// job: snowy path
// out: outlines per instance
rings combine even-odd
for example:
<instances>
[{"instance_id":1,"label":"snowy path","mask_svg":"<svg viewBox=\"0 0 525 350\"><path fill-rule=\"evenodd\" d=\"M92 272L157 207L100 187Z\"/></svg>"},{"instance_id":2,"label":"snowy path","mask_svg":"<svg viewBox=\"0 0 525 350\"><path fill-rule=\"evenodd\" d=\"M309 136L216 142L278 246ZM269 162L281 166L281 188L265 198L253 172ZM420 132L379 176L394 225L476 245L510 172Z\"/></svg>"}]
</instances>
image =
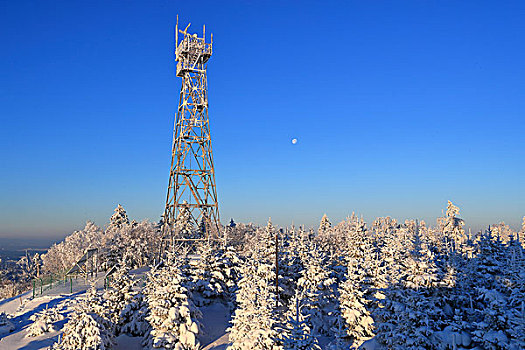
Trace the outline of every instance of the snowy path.
<instances>
[{"instance_id":1,"label":"snowy path","mask_svg":"<svg viewBox=\"0 0 525 350\"><path fill-rule=\"evenodd\" d=\"M221 350L225 349L228 343L228 335L225 330L229 327L230 317L230 308L222 303L216 303L200 308L203 315L201 322L203 326L202 335L198 338L205 350Z\"/></svg>"}]
</instances>

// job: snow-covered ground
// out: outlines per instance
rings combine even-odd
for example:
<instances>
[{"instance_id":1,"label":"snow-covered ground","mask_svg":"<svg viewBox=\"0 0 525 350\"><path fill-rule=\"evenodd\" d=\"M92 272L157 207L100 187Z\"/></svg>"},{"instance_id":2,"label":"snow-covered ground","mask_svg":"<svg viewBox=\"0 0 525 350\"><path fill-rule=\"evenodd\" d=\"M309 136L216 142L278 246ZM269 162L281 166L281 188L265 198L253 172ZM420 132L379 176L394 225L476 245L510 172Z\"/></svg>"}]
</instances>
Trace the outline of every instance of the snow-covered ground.
<instances>
[{"instance_id":1,"label":"snow-covered ground","mask_svg":"<svg viewBox=\"0 0 525 350\"><path fill-rule=\"evenodd\" d=\"M46 290L43 295L32 298L32 291L26 292L16 297L0 301L0 312L4 312L11 316L10 322L12 322L15 328L12 332L0 338L0 350L9 349L40 349L49 347L57 340L62 328L67 321L67 317L71 310L71 305L78 296L83 295L93 281L98 289L103 289L104 283L104 279L103 274L99 274L95 279L88 281L82 279L74 280L72 294L70 284L59 283L51 288ZM47 308L53 308L58 307L59 312L65 316L64 320L59 321L54 324L56 331L48 332L36 337L28 337L28 328L33 322L30 317Z\"/></svg>"},{"instance_id":2,"label":"snow-covered ground","mask_svg":"<svg viewBox=\"0 0 525 350\"><path fill-rule=\"evenodd\" d=\"M10 322L14 325L14 330L6 334L0 334L0 350L22 349L27 350L46 349L56 342L64 326L67 322L76 298L83 296L93 281L78 280L73 286L73 293L70 293L70 285L58 284L46 291L43 295L32 298L32 290L12 298L0 301L0 313L4 312L10 316ZM229 325L230 317L230 310L228 306L220 302L199 308L203 316L201 320L202 330L199 340L203 347L208 350L225 350L228 340L226 329ZM30 318L45 309L56 307L65 318L52 324L56 330L34 337L28 337L28 329L33 322ZM127 350L142 349L142 337L134 337L126 335L121 335L116 338L115 350ZM129 272L136 279L143 279L149 268L142 268ZM94 281L98 291L102 291L104 287L104 276L100 273Z\"/></svg>"}]
</instances>

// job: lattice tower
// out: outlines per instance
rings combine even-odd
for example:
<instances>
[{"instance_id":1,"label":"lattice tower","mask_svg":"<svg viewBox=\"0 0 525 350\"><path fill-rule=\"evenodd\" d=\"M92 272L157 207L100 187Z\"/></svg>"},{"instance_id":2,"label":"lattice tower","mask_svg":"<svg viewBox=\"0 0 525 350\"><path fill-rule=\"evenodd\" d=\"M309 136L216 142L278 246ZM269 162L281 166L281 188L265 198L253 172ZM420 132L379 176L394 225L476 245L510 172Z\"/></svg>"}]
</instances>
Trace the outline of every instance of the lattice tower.
<instances>
[{"instance_id":1,"label":"lattice tower","mask_svg":"<svg viewBox=\"0 0 525 350\"><path fill-rule=\"evenodd\" d=\"M218 238L220 221L219 216L215 176L208 111L207 72L207 63L212 54L213 33L210 43L206 43L205 30L203 26L203 37L187 33L190 24L183 30L178 29L178 17L175 38L176 76L182 78L179 104L174 127L171 169L164 216L163 217L164 224L163 229L165 238L173 240L191 240L208 239L212 236ZM195 235L181 235L181 225L187 225L182 220L189 221ZM182 34L182 39L179 43L179 34Z\"/></svg>"}]
</instances>

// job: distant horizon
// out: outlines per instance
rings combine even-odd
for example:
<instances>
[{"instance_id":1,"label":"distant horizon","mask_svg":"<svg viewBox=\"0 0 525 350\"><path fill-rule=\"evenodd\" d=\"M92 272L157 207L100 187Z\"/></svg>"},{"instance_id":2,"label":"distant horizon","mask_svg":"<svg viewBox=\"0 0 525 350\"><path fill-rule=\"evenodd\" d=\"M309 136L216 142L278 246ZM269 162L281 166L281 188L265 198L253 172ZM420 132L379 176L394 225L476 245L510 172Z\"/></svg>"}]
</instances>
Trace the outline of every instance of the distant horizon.
<instances>
[{"instance_id":1,"label":"distant horizon","mask_svg":"<svg viewBox=\"0 0 525 350\"><path fill-rule=\"evenodd\" d=\"M62 231L62 233L54 234L48 234L41 235L37 234L29 235L20 234L16 235L0 235L0 246L11 240L18 241L17 245L22 246L27 245L26 239L39 239L38 243L32 242L35 247L45 247L45 242L54 242L63 240L67 236L75 231L82 230L85 226L86 222L91 221L103 230L109 223L110 214L103 224L95 220L88 219L81 224L75 226L71 229ZM410 217L399 218L391 215L385 215L367 219L366 216L361 215L355 211L356 216L363 218L369 229L374 220L380 217L385 217L389 216L397 221L401 224L405 223L405 220L413 220L424 221L427 227L436 227L438 218L442 215L429 219ZM464 228L467 233L470 229L473 234L487 230L489 225L495 225L503 222L511 228L514 232L519 232L521 228L522 218L519 218L514 224L502 221L493 222L483 227L468 224L468 219L461 215L465 222ZM280 222L281 220L276 221L273 217L270 216L274 225L283 228L290 228L293 224L296 228L300 226L304 228L317 230L321 219L325 212L319 216L318 221L308 224L306 224L292 220L288 224ZM333 218L328 214L326 214L330 221L333 227L352 215L350 212L348 215L342 218ZM263 227L267 224L267 220L263 222L245 221L239 220L233 217L235 223L252 224ZM139 222L145 220L152 222L158 222L147 218L137 219L128 214L129 219ZM222 225L228 225L231 218L221 218ZM126 209L125 205L122 206Z\"/></svg>"},{"instance_id":2,"label":"distant horizon","mask_svg":"<svg viewBox=\"0 0 525 350\"><path fill-rule=\"evenodd\" d=\"M0 180L0 237L60 237L82 227L88 219L103 227L118 203L122 203L131 218L157 221L164 210L170 169L174 116L178 108L181 79L175 76L174 29L177 14L181 28L190 23L189 32L201 34L203 24L214 35L213 54L208 63L209 113L219 206L223 225L232 217L239 222L252 222L264 225L269 216L280 227L296 223L315 228L324 212L335 225L354 211L370 222L377 217L420 218L433 226L449 200L459 207L467 225L475 232L502 221L517 230L525 213L525 100L523 96L525 77L525 26L521 14L525 12L525 2L404 2L400 3L348 1L262 3L166 2L73 2L59 0L52 2L4 1L0 17L4 55L0 56L1 165Z\"/></svg>"}]
</instances>

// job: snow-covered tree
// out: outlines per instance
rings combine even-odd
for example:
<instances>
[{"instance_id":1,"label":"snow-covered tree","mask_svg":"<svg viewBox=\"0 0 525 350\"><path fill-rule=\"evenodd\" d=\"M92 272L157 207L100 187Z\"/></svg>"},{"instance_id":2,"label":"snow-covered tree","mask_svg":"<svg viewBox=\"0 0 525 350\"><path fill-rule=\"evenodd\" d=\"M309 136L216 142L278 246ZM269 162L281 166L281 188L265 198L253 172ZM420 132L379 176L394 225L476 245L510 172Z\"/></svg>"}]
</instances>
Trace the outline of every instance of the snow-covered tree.
<instances>
[{"instance_id":1,"label":"snow-covered tree","mask_svg":"<svg viewBox=\"0 0 525 350\"><path fill-rule=\"evenodd\" d=\"M377 328L377 340L389 349L420 349L433 348L431 336L442 328L443 310L443 301L436 297L440 291L440 273L433 254L423 242L417 236L404 235L403 245L409 248L408 253L399 265L398 278L392 280L388 286L380 290L383 297L379 300L379 308L375 309L373 313ZM410 233L418 233L408 227Z\"/></svg>"},{"instance_id":2,"label":"snow-covered tree","mask_svg":"<svg viewBox=\"0 0 525 350\"><path fill-rule=\"evenodd\" d=\"M63 330L63 334L58 343L53 344L52 349L69 350L87 350L98 349L103 350L111 347L111 343L110 339L101 328L93 314L80 311L70 316L70 320L66 323Z\"/></svg>"},{"instance_id":3,"label":"snow-covered tree","mask_svg":"<svg viewBox=\"0 0 525 350\"><path fill-rule=\"evenodd\" d=\"M177 261L173 257L169 257L164 266L154 270L148 274L148 281L145 290L145 294L149 310L146 320L151 324L151 330L145 339L144 345L150 348L175 349L199 349L199 344L197 337L199 330L199 324L197 319L200 317L200 313L193 303L186 288L182 286L184 281Z\"/></svg>"},{"instance_id":4,"label":"snow-covered tree","mask_svg":"<svg viewBox=\"0 0 525 350\"><path fill-rule=\"evenodd\" d=\"M187 201L183 201L183 203L179 210L175 223L175 234L179 237L191 237L194 233L195 229L194 225L192 221L192 216Z\"/></svg>"},{"instance_id":5,"label":"snow-covered tree","mask_svg":"<svg viewBox=\"0 0 525 350\"><path fill-rule=\"evenodd\" d=\"M508 248L504 245L499 236L489 229L479 236L475 243L475 258L468 262L468 278L464 278L464 289L470 293L473 301L470 320L472 329L471 333L473 341L480 344L486 349L514 349L521 336L515 337L513 330L518 329L522 321L518 321L520 317L523 317L520 303L513 302L513 285L517 287L517 282L524 277L514 279L512 275L517 276L513 273L506 274L506 270L512 270L512 266L508 260L512 255ZM520 266L517 260L515 267Z\"/></svg>"},{"instance_id":6,"label":"snow-covered tree","mask_svg":"<svg viewBox=\"0 0 525 350\"><path fill-rule=\"evenodd\" d=\"M143 293L136 293L124 306L120 313L120 318L119 325L121 334L128 334L134 336L144 336L147 332L150 326L146 319L148 311L148 306L145 300Z\"/></svg>"},{"instance_id":7,"label":"snow-covered tree","mask_svg":"<svg viewBox=\"0 0 525 350\"><path fill-rule=\"evenodd\" d=\"M303 314L302 310L302 296L300 291L296 291L295 296L291 299L289 308L286 314L287 318L287 321L284 326L279 332L278 340L282 345L282 350L319 350L321 349L317 340L314 336L311 335L307 320L308 316Z\"/></svg>"},{"instance_id":8,"label":"snow-covered tree","mask_svg":"<svg viewBox=\"0 0 525 350\"><path fill-rule=\"evenodd\" d=\"M125 265L132 269L145 266L153 261L160 248L161 236L161 232L150 222L146 220L140 222L133 221L131 224L122 226L114 236L108 248L107 259L107 268L111 267L115 265Z\"/></svg>"},{"instance_id":9,"label":"snow-covered tree","mask_svg":"<svg viewBox=\"0 0 525 350\"><path fill-rule=\"evenodd\" d=\"M320 251L316 246L312 246L308 255L303 262L304 268L297 283L298 288L303 289L305 294L304 307L304 311L310 315L309 321L313 335L328 334L337 320L335 316L336 309L334 304L335 298L334 290L335 286L335 279L330 276L330 272L324 266L324 259Z\"/></svg>"},{"instance_id":10,"label":"snow-covered tree","mask_svg":"<svg viewBox=\"0 0 525 350\"><path fill-rule=\"evenodd\" d=\"M111 217L110 219L110 223L109 227L112 228L120 228L125 225L126 225L130 224L129 219L125 210L119 203L118 206L114 209L114 213Z\"/></svg>"},{"instance_id":11,"label":"snow-covered tree","mask_svg":"<svg viewBox=\"0 0 525 350\"><path fill-rule=\"evenodd\" d=\"M319 235L323 235L328 233L332 226L332 225L326 214L325 213L321 219L320 224L318 229L318 233Z\"/></svg>"},{"instance_id":12,"label":"snow-covered tree","mask_svg":"<svg viewBox=\"0 0 525 350\"><path fill-rule=\"evenodd\" d=\"M116 335L118 335L125 320L121 319L121 314L128 304L132 302L134 297L137 293L133 288L135 283L130 277L128 273L129 271L125 265L118 268L110 277L109 287L104 294L104 306L107 311L109 318L113 327L112 332Z\"/></svg>"},{"instance_id":13,"label":"snow-covered tree","mask_svg":"<svg viewBox=\"0 0 525 350\"><path fill-rule=\"evenodd\" d=\"M279 251L279 280L278 282L280 287L279 298L283 306L287 306L296 292L297 281L300 277L300 273L304 268L302 261L302 257L306 255L308 250L306 237L302 237L303 231L297 232L293 228L290 232L286 231L281 237Z\"/></svg>"},{"instance_id":14,"label":"snow-covered tree","mask_svg":"<svg viewBox=\"0 0 525 350\"><path fill-rule=\"evenodd\" d=\"M358 265L350 263L347 270L346 281L339 286L339 300L341 316L345 322L346 335L352 340L354 347L359 347L362 342L370 338L374 335L373 331L374 329L373 320L370 313L366 307L367 301L364 297L364 293L361 289L360 284L362 280Z\"/></svg>"},{"instance_id":15,"label":"snow-covered tree","mask_svg":"<svg viewBox=\"0 0 525 350\"><path fill-rule=\"evenodd\" d=\"M450 201L448 201L446 214L445 217L443 229L443 234L450 249L454 251L461 247L461 245L465 242L467 238L465 234L465 230L463 228L464 222L459 216L459 208Z\"/></svg>"},{"instance_id":16,"label":"snow-covered tree","mask_svg":"<svg viewBox=\"0 0 525 350\"><path fill-rule=\"evenodd\" d=\"M511 229L509 225L507 225L503 222L499 222L501 223L491 225L491 230L493 235L497 236L503 243L507 243L512 240L517 239L517 236L515 232Z\"/></svg>"},{"instance_id":17,"label":"snow-covered tree","mask_svg":"<svg viewBox=\"0 0 525 350\"><path fill-rule=\"evenodd\" d=\"M247 246L248 250L247 255L252 255L255 257L260 258L266 260L271 260L275 259L275 249L277 229L272 223L269 217L267 224L264 228L258 228L253 236L251 237Z\"/></svg>"},{"instance_id":18,"label":"snow-covered tree","mask_svg":"<svg viewBox=\"0 0 525 350\"><path fill-rule=\"evenodd\" d=\"M234 247L228 246L224 251L221 256L220 260L221 272L225 279L230 299L234 297L234 293L236 292L238 287L238 283L241 277L241 271L242 259L237 252Z\"/></svg>"},{"instance_id":19,"label":"snow-covered tree","mask_svg":"<svg viewBox=\"0 0 525 350\"><path fill-rule=\"evenodd\" d=\"M46 272L51 272L55 273L60 271L64 272L70 269L84 254L86 249L97 248L101 247L102 238L104 234L101 229L89 220L83 230L74 232L68 236L61 242L52 246L47 252L47 253L41 256L42 260L43 268Z\"/></svg>"},{"instance_id":20,"label":"snow-covered tree","mask_svg":"<svg viewBox=\"0 0 525 350\"><path fill-rule=\"evenodd\" d=\"M518 237L519 242L521 243L524 248L525 246L525 215L523 218L521 229L519 232Z\"/></svg>"},{"instance_id":21,"label":"snow-covered tree","mask_svg":"<svg viewBox=\"0 0 525 350\"><path fill-rule=\"evenodd\" d=\"M194 296L194 300L198 306L208 304L215 299L220 299L227 300L229 296L228 294L227 277L225 273L226 266L223 265L219 255L223 252L208 241L205 241L197 247L197 251L199 258L192 267L191 272L190 290Z\"/></svg>"},{"instance_id":22,"label":"snow-covered tree","mask_svg":"<svg viewBox=\"0 0 525 350\"><path fill-rule=\"evenodd\" d=\"M249 259L245 262L242 272L243 276L239 283L239 289L237 293L236 300L237 307L233 316L231 323L229 338L231 345L228 349L237 350L246 350L250 349L257 350L280 349L275 341L277 334L275 329L276 321L274 311L276 301L276 297L270 265Z\"/></svg>"}]
</instances>

